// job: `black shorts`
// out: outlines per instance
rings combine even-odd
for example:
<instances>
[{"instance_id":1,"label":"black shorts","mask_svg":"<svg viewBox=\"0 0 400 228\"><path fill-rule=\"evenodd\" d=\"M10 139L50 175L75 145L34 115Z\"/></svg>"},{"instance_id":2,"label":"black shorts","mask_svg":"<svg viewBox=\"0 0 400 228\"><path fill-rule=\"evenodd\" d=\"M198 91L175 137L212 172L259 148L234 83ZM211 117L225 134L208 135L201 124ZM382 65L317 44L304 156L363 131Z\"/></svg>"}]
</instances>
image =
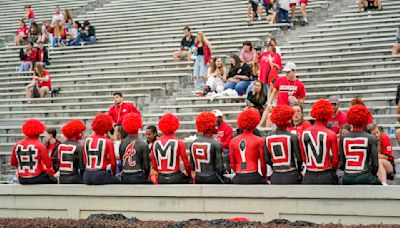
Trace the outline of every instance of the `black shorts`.
<instances>
[{"instance_id":1,"label":"black shorts","mask_svg":"<svg viewBox=\"0 0 400 228\"><path fill-rule=\"evenodd\" d=\"M284 172L273 172L270 178L270 181L272 185L281 185L296 184L300 184L302 179L302 176L298 170L292 170L294 171Z\"/></svg>"},{"instance_id":2,"label":"black shorts","mask_svg":"<svg viewBox=\"0 0 400 228\"><path fill-rule=\"evenodd\" d=\"M60 179L60 184L83 184L83 179L81 175L77 174L75 175L68 175L70 176L60 175L59 181Z\"/></svg>"},{"instance_id":3,"label":"black shorts","mask_svg":"<svg viewBox=\"0 0 400 228\"><path fill-rule=\"evenodd\" d=\"M343 185L381 185L381 183L376 175L373 175L368 169L367 171L360 173L354 174L356 173L344 173L342 181Z\"/></svg>"},{"instance_id":4,"label":"black shorts","mask_svg":"<svg viewBox=\"0 0 400 228\"><path fill-rule=\"evenodd\" d=\"M252 1L252 0L248 0L250 1L247 3L251 4L252 10L253 12L257 13L258 5L258 3Z\"/></svg>"},{"instance_id":5,"label":"black shorts","mask_svg":"<svg viewBox=\"0 0 400 228\"><path fill-rule=\"evenodd\" d=\"M337 185L338 183L338 178L335 171L331 169L327 170L321 171L318 172L310 171L307 170L303 180L302 184L323 185Z\"/></svg>"},{"instance_id":6,"label":"black shorts","mask_svg":"<svg viewBox=\"0 0 400 228\"><path fill-rule=\"evenodd\" d=\"M35 177L29 178L25 178L19 177L19 183L24 185L37 184L57 184L58 182L56 178L55 177L44 172L41 173L41 174Z\"/></svg>"},{"instance_id":7,"label":"black shorts","mask_svg":"<svg viewBox=\"0 0 400 228\"><path fill-rule=\"evenodd\" d=\"M272 14L269 12L272 8L273 10L273 4L269 3L263 5L265 9L267 17L269 14Z\"/></svg>"},{"instance_id":8,"label":"black shorts","mask_svg":"<svg viewBox=\"0 0 400 228\"><path fill-rule=\"evenodd\" d=\"M258 172L255 172L251 173L238 173L234 176L233 181L234 184L266 184L264 179Z\"/></svg>"},{"instance_id":9,"label":"black shorts","mask_svg":"<svg viewBox=\"0 0 400 228\"><path fill-rule=\"evenodd\" d=\"M110 175L112 174L105 170L101 170L91 171L86 170L84 173L83 178L85 184L90 185L97 185L114 184L118 184L121 182L120 181L116 176Z\"/></svg>"},{"instance_id":10,"label":"black shorts","mask_svg":"<svg viewBox=\"0 0 400 228\"><path fill-rule=\"evenodd\" d=\"M177 171L177 172L165 174L161 173L159 173L158 178L158 184L191 184L192 182L191 178L187 176L180 171Z\"/></svg>"},{"instance_id":11,"label":"black shorts","mask_svg":"<svg viewBox=\"0 0 400 228\"><path fill-rule=\"evenodd\" d=\"M214 172L209 172L207 173L196 173L195 178L195 184L224 184L225 182L221 176L218 173Z\"/></svg>"},{"instance_id":12,"label":"black shorts","mask_svg":"<svg viewBox=\"0 0 400 228\"><path fill-rule=\"evenodd\" d=\"M135 173L122 173L121 176L121 183L124 184L148 184L152 183L148 180L148 176L145 173L141 172L137 172Z\"/></svg>"}]
</instances>

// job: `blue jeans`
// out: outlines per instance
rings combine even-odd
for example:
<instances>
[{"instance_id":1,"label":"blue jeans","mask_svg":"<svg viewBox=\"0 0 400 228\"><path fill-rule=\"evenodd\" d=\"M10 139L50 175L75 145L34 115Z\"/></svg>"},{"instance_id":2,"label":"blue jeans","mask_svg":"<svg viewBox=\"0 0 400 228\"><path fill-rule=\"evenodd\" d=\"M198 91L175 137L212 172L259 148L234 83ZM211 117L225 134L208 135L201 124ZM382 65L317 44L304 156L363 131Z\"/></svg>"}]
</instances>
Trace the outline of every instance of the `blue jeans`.
<instances>
[{"instance_id":1,"label":"blue jeans","mask_svg":"<svg viewBox=\"0 0 400 228\"><path fill-rule=\"evenodd\" d=\"M291 22L289 16L288 11L281 8L279 8L277 18L277 22L280 23L282 22L282 16L284 16L287 24L288 24L289 28L291 26Z\"/></svg>"},{"instance_id":2,"label":"blue jeans","mask_svg":"<svg viewBox=\"0 0 400 228\"><path fill-rule=\"evenodd\" d=\"M193 72L194 86L196 90L202 90L205 85L205 81L202 80L202 76L207 76L207 66L205 63L204 56L202 55L198 55L195 61Z\"/></svg>"},{"instance_id":3,"label":"blue jeans","mask_svg":"<svg viewBox=\"0 0 400 228\"><path fill-rule=\"evenodd\" d=\"M19 72L25 72L29 71L31 66L32 66L32 62L22 62L19 69ZM23 73L24 76L30 76L30 73Z\"/></svg>"},{"instance_id":4,"label":"blue jeans","mask_svg":"<svg viewBox=\"0 0 400 228\"><path fill-rule=\"evenodd\" d=\"M227 84L225 86L224 90L228 89L232 89L236 90L236 92L240 95L242 95L246 93L246 90L249 85L250 85L250 81L247 81L243 80L237 83L231 82L227 82Z\"/></svg>"}]
</instances>

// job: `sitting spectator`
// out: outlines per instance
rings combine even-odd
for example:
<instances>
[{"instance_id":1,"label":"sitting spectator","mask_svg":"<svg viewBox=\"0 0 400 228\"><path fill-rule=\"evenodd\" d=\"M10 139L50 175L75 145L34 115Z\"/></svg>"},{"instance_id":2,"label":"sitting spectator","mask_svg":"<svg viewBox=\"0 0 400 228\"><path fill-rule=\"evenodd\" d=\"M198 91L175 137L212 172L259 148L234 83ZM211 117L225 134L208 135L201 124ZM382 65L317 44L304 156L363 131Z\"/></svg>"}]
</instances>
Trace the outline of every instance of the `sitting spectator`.
<instances>
[{"instance_id":1,"label":"sitting spectator","mask_svg":"<svg viewBox=\"0 0 400 228\"><path fill-rule=\"evenodd\" d=\"M392 60L395 60L395 56L399 54L400 52L400 25L399 27L396 34L396 41L392 48L392 56L393 56Z\"/></svg>"},{"instance_id":2,"label":"sitting spectator","mask_svg":"<svg viewBox=\"0 0 400 228\"><path fill-rule=\"evenodd\" d=\"M339 136L345 136L348 132L352 131L352 125L348 124L344 124L341 128L339 134Z\"/></svg>"},{"instance_id":3,"label":"sitting spectator","mask_svg":"<svg viewBox=\"0 0 400 228\"><path fill-rule=\"evenodd\" d=\"M230 59L231 63L231 65L227 78L227 83L225 86L224 90L230 89L234 89L237 93L237 94L241 96L241 95L245 94L247 88L250 84L250 77L252 73L251 67L246 64L241 62L239 57L235 54L233 54Z\"/></svg>"},{"instance_id":4,"label":"sitting spectator","mask_svg":"<svg viewBox=\"0 0 400 228\"><path fill-rule=\"evenodd\" d=\"M253 49L252 43L250 41L246 41L242 43L244 44L243 45L240 54L240 60L245 63L249 65L252 65L253 63L255 52L256 52L255 49Z\"/></svg>"},{"instance_id":5,"label":"sitting spectator","mask_svg":"<svg viewBox=\"0 0 400 228\"><path fill-rule=\"evenodd\" d=\"M183 30L184 34L184 36L181 41L179 49L175 52L173 53L173 57L174 61L178 61L182 58L186 58L189 61L191 61L192 54L191 49L195 42L195 36L192 35L188 26L185 26Z\"/></svg>"},{"instance_id":6,"label":"sitting spectator","mask_svg":"<svg viewBox=\"0 0 400 228\"><path fill-rule=\"evenodd\" d=\"M248 3L248 7L247 11L249 24L250 24L250 21L256 21L257 17L258 17L257 13L258 5L258 0L249 0Z\"/></svg>"},{"instance_id":7,"label":"sitting spectator","mask_svg":"<svg viewBox=\"0 0 400 228\"><path fill-rule=\"evenodd\" d=\"M53 28L57 25L55 24L63 23L64 25L65 21L65 18L63 13L61 13L61 11L60 7L57 6L55 10L55 14L52 17L51 25Z\"/></svg>"},{"instance_id":8,"label":"sitting spectator","mask_svg":"<svg viewBox=\"0 0 400 228\"><path fill-rule=\"evenodd\" d=\"M35 20L35 13L31 6L32 5L25 5L24 8L24 10L26 14L27 15L22 18L23 20L27 20L27 23L29 27L30 27Z\"/></svg>"},{"instance_id":9,"label":"sitting spectator","mask_svg":"<svg viewBox=\"0 0 400 228\"><path fill-rule=\"evenodd\" d=\"M52 161L54 171L57 172L59 168L56 164L58 164L57 157L58 147L61 143L60 140L57 139L57 130L54 128L47 128L45 132L45 146L47 150L48 154Z\"/></svg>"},{"instance_id":10,"label":"sitting spectator","mask_svg":"<svg viewBox=\"0 0 400 228\"><path fill-rule=\"evenodd\" d=\"M59 46L64 46L66 39L67 34L65 26L65 23L61 22L57 22L54 28L53 32L53 36L51 44L51 47Z\"/></svg>"},{"instance_id":11,"label":"sitting spectator","mask_svg":"<svg viewBox=\"0 0 400 228\"><path fill-rule=\"evenodd\" d=\"M151 150L154 143L158 138L159 137L157 129L157 127L153 125L147 126L145 135L146 137L146 141L150 150Z\"/></svg>"},{"instance_id":12,"label":"sitting spectator","mask_svg":"<svg viewBox=\"0 0 400 228\"><path fill-rule=\"evenodd\" d=\"M217 57L213 57L209 68L207 77L208 77L205 88L202 94L201 95L203 96L211 92L219 93L223 91L226 80L227 75L227 71L223 64L221 58Z\"/></svg>"},{"instance_id":13,"label":"sitting spectator","mask_svg":"<svg viewBox=\"0 0 400 228\"><path fill-rule=\"evenodd\" d=\"M296 70L296 65L292 62L288 62L283 69L286 73L286 77L279 77L274 84L274 87L269 98L268 102L268 106L272 106L272 103L277 95L277 105L289 105L293 104L298 103L302 105L304 103L304 99L306 95L306 91L303 83L297 78L295 74Z\"/></svg>"},{"instance_id":14,"label":"sitting spectator","mask_svg":"<svg viewBox=\"0 0 400 228\"><path fill-rule=\"evenodd\" d=\"M366 106L362 99L360 98L353 98L350 102L350 107L351 107L358 104L364 106ZM373 119L372 112L370 116L370 117L367 123L367 124L371 124L373 123Z\"/></svg>"},{"instance_id":15,"label":"sitting spectator","mask_svg":"<svg viewBox=\"0 0 400 228\"><path fill-rule=\"evenodd\" d=\"M82 40L80 41L86 43L90 44L94 44L96 43L96 39L95 30L94 26L91 25L89 21L84 21L83 25L81 29L80 36L78 34L78 40Z\"/></svg>"},{"instance_id":16,"label":"sitting spectator","mask_svg":"<svg viewBox=\"0 0 400 228\"><path fill-rule=\"evenodd\" d=\"M267 96L265 92L264 85L260 80L256 80L253 87L252 91L249 92L246 99L246 103L248 108L254 108L258 110L260 114L260 116L263 114L264 110L264 106L267 101Z\"/></svg>"},{"instance_id":17,"label":"sitting spectator","mask_svg":"<svg viewBox=\"0 0 400 228\"><path fill-rule=\"evenodd\" d=\"M331 96L330 95L329 100L334 111L333 116L331 119L329 119L327 124L328 128L335 132L338 136L340 130L342 127L347 121L347 117L346 113L340 110L339 109L339 98L336 96Z\"/></svg>"},{"instance_id":18,"label":"sitting spectator","mask_svg":"<svg viewBox=\"0 0 400 228\"><path fill-rule=\"evenodd\" d=\"M81 23L80 25L79 21L75 21L74 20L72 29L68 30L67 36L66 39L66 44L69 46L75 46L79 44L78 37L79 32L80 34Z\"/></svg>"},{"instance_id":19,"label":"sitting spectator","mask_svg":"<svg viewBox=\"0 0 400 228\"><path fill-rule=\"evenodd\" d=\"M275 48L275 52L279 54L281 56L282 56L280 48L277 46L277 42L275 38L276 37L271 36L267 36L266 41L272 42L271 43L271 45ZM267 49L267 46L264 51L265 52L269 51Z\"/></svg>"},{"instance_id":20,"label":"sitting spectator","mask_svg":"<svg viewBox=\"0 0 400 228\"><path fill-rule=\"evenodd\" d=\"M16 32L15 43L16 47L17 46L24 44L27 40L29 31L28 32L28 28L23 20L20 20L19 22L19 26Z\"/></svg>"},{"instance_id":21,"label":"sitting spectator","mask_svg":"<svg viewBox=\"0 0 400 228\"><path fill-rule=\"evenodd\" d=\"M196 38L194 46L193 53L196 53L197 55L194 66L193 73L193 77L195 89L198 90L205 86L205 82L207 78L207 67L208 65L211 61L211 45L206 37L203 32L198 32Z\"/></svg>"},{"instance_id":22,"label":"sitting spectator","mask_svg":"<svg viewBox=\"0 0 400 228\"><path fill-rule=\"evenodd\" d=\"M223 118L223 113L219 110L213 110L212 112L214 113L217 119L217 124L216 122L217 128L217 132L213 137L218 139L220 141L223 148L223 157L225 169L228 173L231 173L231 170L229 160L229 144L232 138L233 133L233 129L231 125L225 122Z\"/></svg>"},{"instance_id":23,"label":"sitting spectator","mask_svg":"<svg viewBox=\"0 0 400 228\"><path fill-rule=\"evenodd\" d=\"M32 24L30 28L29 27L28 36L28 43L32 42L35 43L36 43L39 37L40 30L36 22L32 22Z\"/></svg>"},{"instance_id":24,"label":"sitting spectator","mask_svg":"<svg viewBox=\"0 0 400 228\"><path fill-rule=\"evenodd\" d=\"M255 48L256 51L254 57L253 55L253 60L251 70L252 68L252 75L251 73L250 79L251 83L250 84L247 88L246 93L248 94L252 89L254 85L255 80L258 80L259 76L259 59L261 52L261 48ZM267 92L267 89L265 85L264 87Z\"/></svg>"},{"instance_id":25,"label":"sitting spectator","mask_svg":"<svg viewBox=\"0 0 400 228\"><path fill-rule=\"evenodd\" d=\"M49 43L52 39L53 28L49 25L48 21L43 20L40 33L39 32L38 38L38 42Z\"/></svg>"},{"instance_id":26,"label":"sitting spectator","mask_svg":"<svg viewBox=\"0 0 400 228\"><path fill-rule=\"evenodd\" d=\"M291 23L288 12L290 9L290 0L278 0L278 10L277 21L278 23L282 23L282 17L285 17L285 22L286 22L289 29L291 28Z\"/></svg>"},{"instance_id":27,"label":"sitting spectator","mask_svg":"<svg viewBox=\"0 0 400 228\"><path fill-rule=\"evenodd\" d=\"M138 115L142 115L141 114L133 104L129 102L127 102L123 100L123 96L121 92L114 92L113 96L114 98L114 105L109 109L108 113L111 117L113 121L113 127L117 126L122 124L122 121L125 115L129 113L137 113Z\"/></svg>"},{"instance_id":28,"label":"sitting spectator","mask_svg":"<svg viewBox=\"0 0 400 228\"><path fill-rule=\"evenodd\" d=\"M18 70L16 70L22 74L22 75L27 76L29 75L28 71L31 71L34 63L36 60L37 53L36 48L33 47L33 43L28 43L27 48L25 49L20 48L20 58L22 62Z\"/></svg>"},{"instance_id":29,"label":"sitting spectator","mask_svg":"<svg viewBox=\"0 0 400 228\"><path fill-rule=\"evenodd\" d=\"M41 40L38 44L36 59L36 63L42 63L44 67L48 66L50 64L48 58L48 51L46 47L44 47L44 44Z\"/></svg>"},{"instance_id":30,"label":"sitting spectator","mask_svg":"<svg viewBox=\"0 0 400 228\"><path fill-rule=\"evenodd\" d=\"M394 171L394 159L392 149L392 144L390 138L384 133L380 131L379 127L375 124L371 124L367 126L367 132L375 136L378 143L377 146L378 153L379 167L377 175L382 184L382 185L386 186L387 184L387 175L391 175Z\"/></svg>"},{"instance_id":31,"label":"sitting spectator","mask_svg":"<svg viewBox=\"0 0 400 228\"><path fill-rule=\"evenodd\" d=\"M282 67L282 63L280 55L277 53L275 47L272 46L272 42L266 40L265 44L267 51L267 52L262 53L259 58L260 71L259 78L260 81L267 85L270 85L272 79L277 78L278 78L278 73L281 69Z\"/></svg>"},{"instance_id":32,"label":"sitting spectator","mask_svg":"<svg viewBox=\"0 0 400 228\"><path fill-rule=\"evenodd\" d=\"M302 106L298 104L294 104L292 107L295 112L294 111L294 115L292 119L292 126L288 128L288 132L289 131L293 134L295 134L300 138L303 132L303 131L312 126L312 124L308 121L304 119L303 107Z\"/></svg>"},{"instance_id":33,"label":"sitting spectator","mask_svg":"<svg viewBox=\"0 0 400 228\"><path fill-rule=\"evenodd\" d=\"M51 89L51 78L47 70L44 69L42 64L36 64L35 70L34 71L34 75L31 83L26 86L26 96L28 99L34 97L34 98L38 97L42 98L45 97L46 93L50 91ZM36 90L36 88L38 92L37 96L34 91L35 90ZM29 105L32 101L28 100Z\"/></svg>"},{"instance_id":34,"label":"sitting spectator","mask_svg":"<svg viewBox=\"0 0 400 228\"><path fill-rule=\"evenodd\" d=\"M70 11L71 10L65 9L63 12L64 17L65 21L65 26L68 32L71 28L72 30L73 24L73 20L74 22L72 14Z\"/></svg>"},{"instance_id":35,"label":"sitting spectator","mask_svg":"<svg viewBox=\"0 0 400 228\"><path fill-rule=\"evenodd\" d=\"M367 9L374 8L378 8L378 10L382 10L382 7L381 0L358 0L358 12L360 13L363 7L365 12Z\"/></svg>"}]
</instances>

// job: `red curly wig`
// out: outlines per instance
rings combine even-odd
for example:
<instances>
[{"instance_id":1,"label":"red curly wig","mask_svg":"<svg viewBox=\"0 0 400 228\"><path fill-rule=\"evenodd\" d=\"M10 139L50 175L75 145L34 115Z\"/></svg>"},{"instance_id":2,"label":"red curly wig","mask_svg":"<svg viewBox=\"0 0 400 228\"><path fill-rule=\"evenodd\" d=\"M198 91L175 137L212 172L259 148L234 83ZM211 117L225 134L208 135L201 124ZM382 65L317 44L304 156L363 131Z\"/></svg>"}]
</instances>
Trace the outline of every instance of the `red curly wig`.
<instances>
[{"instance_id":1,"label":"red curly wig","mask_svg":"<svg viewBox=\"0 0 400 228\"><path fill-rule=\"evenodd\" d=\"M99 113L94 119L91 124L92 130L96 133L100 135L104 135L105 134L112 129L113 125L113 123L112 119L109 115L104 113Z\"/></svg>"},{"instance_id":2,"label":"red curly wig","mask_svg":"<svg viewBox=\"0 0 400 228\"><path fill-rule=\"evenodd\" d=\"M289 124L291 122L289 122L292 118L295 112L293 109L286 105L277 105L273 110L271 114L271 121L275 124L276 124L278 128L286 128Z\"/></svg>"},{"instance_id":3,"label":"red curly wig","mask_svg":"<svg viewBox=\"0 0 400 228\"><path fill-rule=\"evenodd\" d=\"M142 125L142 121L141 116L136 113L130 113L126 115L125 115L122 122L122 126L126 133L127 132L129 134L137 133L140 128L141 130Z\"/></svg>"},{"instance_id":4,"label":"red curly wig","mask_svg":"<svg viewBox=\"0 0 400 228\"><path fill-rule=\"evenodd\" d=\"M210 112L203 112L197 116L196 121L196 127L198 132L202 132L203 133L207 131L211 131L215 129L216 125L217 118L214 116L216 115Z\"/></svg>"},{"instance_id":5,"label":"red curly wig","mask_svg":"<svg viewBox=\"0 0 400 228\"><path fill-rule=\"evenodd\" d=\"M371 115L371 114L367 107L364 106L359 104L356 104L349 109L347 113L347 122L352 125L356 128L361 128L367 125L369 119Z\"/></svg>"},{"instance_id":6,"label":"red curly wig","mask_svg":"<svg viewBox=\"0 0 400 228\"><path fill-rule=\"evenodd\" d=\"M29 119L25 121L26 122L22 125L22 129L21 130L24 135L29 137L33 137L35 136L37 137L44 132L46 128L44 124L40 121L36 119Z\"/></svg>"},{"instance_id":7,"label":"red curly wig","mask_svg":"<svg viewBox=\"0 0 400 228\"><path fill-rule=\"evenodd\" d=\"M244 111L243 111L238 115L237 124L240 129L247 130L253 130L256 128L260 121L260 115L258 111L258 110L251 108Z\"/></svg>"},{"instance_id":8,"label":"red curly wig","mask_svg":"<svg viewBox=\"0 0 400 228\"><path fill-rule=\"evenodd\" d=\"M318 101L313 104L311 111L311 116L315 119L319 121L326 121L332 118L333 116L333 112L334 112L330 102L328 100L324 99L319 99Z\"/></svg>"},{"instance_id":9,"label":"red curly wig","mask_svg":"<svg viewBox=\"0 0 400 228\"><path fill-rule=\"evenodd\" d=\"M176 116L170 113L166 113L166 114L162 116L159 120L158 126L160 130L163 134L172 134L178 129L180 125L179 120Z\"/></svg>"},{"instance_id":10,"label":"red curly wig","mask_svg":"<svg viewBox=\"0 0 400 228\"><path fill-rule=\"evenodd\" d=\"M82 121L77 119L73 119L75 120L72 120L66 124L65 124L61 130L63 134L66 139L70 139L77 138L82 132L86 130L86 127Z\"/></svg>"}]
</instances>

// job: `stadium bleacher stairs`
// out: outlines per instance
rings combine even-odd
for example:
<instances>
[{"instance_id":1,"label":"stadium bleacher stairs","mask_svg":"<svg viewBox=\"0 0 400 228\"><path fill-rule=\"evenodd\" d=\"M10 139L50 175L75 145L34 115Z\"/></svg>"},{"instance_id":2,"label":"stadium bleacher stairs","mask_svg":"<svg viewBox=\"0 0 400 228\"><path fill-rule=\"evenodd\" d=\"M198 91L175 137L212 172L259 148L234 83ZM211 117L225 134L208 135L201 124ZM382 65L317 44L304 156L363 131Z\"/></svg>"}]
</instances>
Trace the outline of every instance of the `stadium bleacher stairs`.
<instances>
[{"instance_id":1,"label":"stadium bleacher stairs","mask_svg":"<svg viewBox=\"0 0 400 228\"><path fill-rule=\"evenodd\" d=\"M11 180L13 172L8 163L13 144L22 137L20 127L26 118L39 118L48 126L59 128L69 120L75 118L81 118L90 130L90 121L99 112L106 112L112 103L112 92L123 91L125 99L134 103L143 113L144 125L157 124L159 117L166 112L177 113L182 123L177 135L183 138L195 134L194 118L199 112L217 109L224 111L227 122L235 126L236 116L244 106L244 97L228 97L212 100L194 95L190 79L193 63L184 61L177 63L172 62L172 53L179 45L183 27L188 24L194 32L204 31L213 46L213 55L223 57L227 63L231 53L238 52L244 39L260 46L268 34L276 35L284 62L293 61L298 65L297 75L305 83L307 91L305 116L309 118L309 111L312 103L321 97L335 94L341 97L341 110L347 110L350 98L363 97L374 116L374 120L388 132L391 127L399 127L396 118L395 93L399 81L400 59L392 60L390 51L399 22L400 0L383 0L384 10L357 13L356 5L349 1L311 0L308 7L310 26L297 26L289 32L283 25L269 25L262 21L258 21L249 26L246 20L247 1L212 0L190 0L186 1L170 0L139 1L119 0L106 1L94 0L77 1L67 0L52 2L39 0L32 4L39 19L50 19L56 5L74 10L77 21L90 20L95 27L98 41L96 45L51 48L49 52L51 64L48 69L52 78L53 87L62 88L59 96L33 100L31 104L27 104L24 87L30 81L30 77L17 76L15 69L18 64L18 48L13 46L10 38L16 29L18 20L23 13L23 5L29 1L12 1L8 4L0 3L2 13L0 23L0 37L5 45L0 48L0 113L0 180ZM400 155L396 140L391 135L396 151L396 158Z\"/></svg>"}]
</instances>

